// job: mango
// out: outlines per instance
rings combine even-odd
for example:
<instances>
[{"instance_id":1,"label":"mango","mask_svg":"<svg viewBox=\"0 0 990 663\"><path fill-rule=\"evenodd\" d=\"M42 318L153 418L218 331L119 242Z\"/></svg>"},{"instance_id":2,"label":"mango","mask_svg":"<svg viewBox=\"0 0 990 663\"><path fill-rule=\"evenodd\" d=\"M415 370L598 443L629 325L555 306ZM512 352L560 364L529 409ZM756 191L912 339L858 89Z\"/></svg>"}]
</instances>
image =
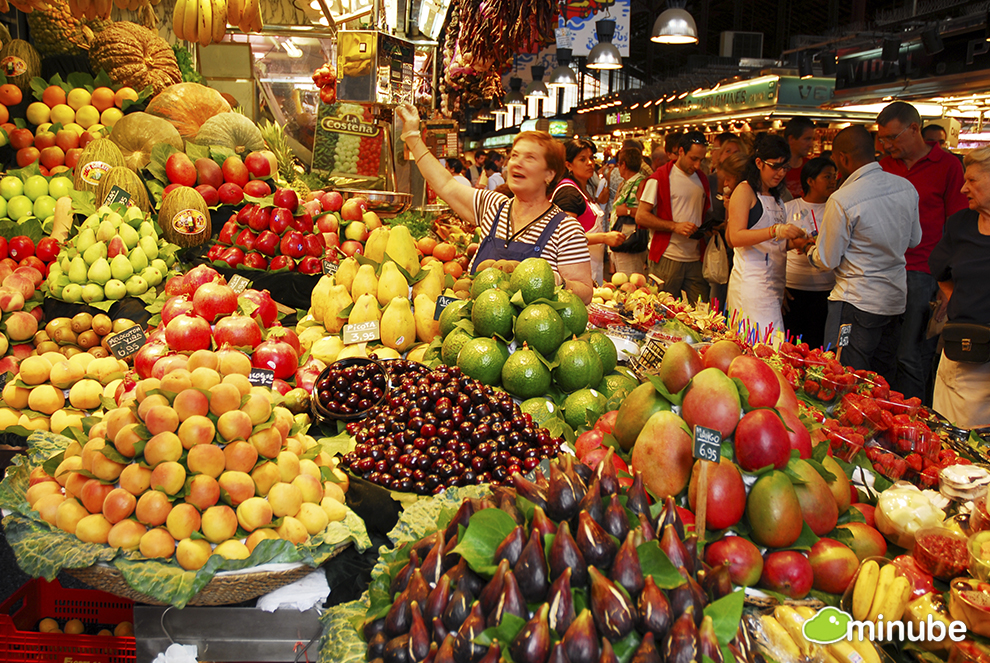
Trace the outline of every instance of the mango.
<instances>
[{"instance_id":1,"label":"mango","mask_svg":"<svg viewBox=\"0 0 990 663\"><path fill-rule=\"evenodd\" d=\"M816 536L823 536L835 528L838 516L838 508L828 485L819 473L805 461L800 459L790 459L788 466L806 483L794 485L794 489L800 503L803 517Z\"/></svg>"},{"instance_id":2,"label":"mango","mask_svg":"<svg viewBox=\"0 0 990 663\"><path fill-rule=\"evenodd\" d=\"M635 388L623 402L620 408L613 434L624 451L632 449L648 420L657 412L670 410L671 404L658 393L651 383L647 382Z\"/></svg>"},{"instance_id":3,"label":"mango","mask_svg":"<svg viewBox=\"0 0 990 663\"><path fill-rule=\"evenodd\" d=\"M799 538L803 528L803 520L800 502L789 477L780 470L772 470L759 478L752 488L747 500L746 513L751 525L753 541L761 545L774 548L782 548L790 546Z\"/></svg>"}]
</instances>

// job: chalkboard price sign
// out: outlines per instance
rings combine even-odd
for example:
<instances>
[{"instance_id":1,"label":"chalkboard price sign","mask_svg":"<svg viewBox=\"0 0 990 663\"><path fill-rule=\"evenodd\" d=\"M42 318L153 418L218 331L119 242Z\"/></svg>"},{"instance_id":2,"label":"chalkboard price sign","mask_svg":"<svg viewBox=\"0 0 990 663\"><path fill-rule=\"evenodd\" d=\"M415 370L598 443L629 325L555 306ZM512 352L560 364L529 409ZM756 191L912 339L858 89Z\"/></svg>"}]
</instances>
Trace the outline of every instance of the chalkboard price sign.
<instances>
[{"instance_id":1,"label":"chalkboard price sign","mask_svg":"<svg viewBox=\"0 0 990 663\"><path fill-rule=\"evenodd\" d=\"M378 321L370 321L363 323L343 325L343 341L344 345L348 345L365 342L371 342L380 339L380 329Z\"/></svg>"},{"instance_id":2,"label":"chalkboard price sign","mask_svg":"<svg viewBox=\"0 0 990 663\"><path fill-rule=\"evenodd\" d=\"M124 359L133 355L147 342L147 337L143 329L140 326L136 325L107 338L107 342L113 355L119 359Z\"/></svg>"},{"instance_id":3,"label":"chalkboard price sign","mask_svg":"<svg viewBox=\"0 0 990 663\"><path fill-rule=\"evenodd\" d=\"M850 340L852 328L852 324L842 324L839 329L839 336L837 344L837 347L844 347L848 345Z\"/></svg>"},{"instance_id":4,"label":"chalkboard price sign","mask_svg":"<svg viewBox=\"0 0 990 663\"><path fill-rule=\"evenodd\" d=\"M434 319L438 321L442 312L445 308L456 300L455 298L443 296L439 296L435 305Z\"/></svg>"},{"instance_id":5,"label":"chalkboard price sign","mask_svg":"<svg viewBox=\"0 0 990 663\"><path fill-rule=\"evenodd\" d=\"M114 185L111 188L103 202L103 205L109 205L116 203L124 205L125 207L130 205L131 195L121 187Z\"/></svg>"},{"instance_id":6,"label":"chalkboard price sign","mask_svg":"<svg viewBox=\"0 0 990 663\"><path fill-rule=\"evenodd\" d=\"M241 275L234 275L227 284L234 292L239 294L249 287L253 283L249 280Z\"/></svg>"},{"instance_id":7,"label":"chalkboard price sign","mask_svg":"<svg viewBox=\"0 0 990 663\"><path fill-rule=\"evenodd\" d=\"M718 463L721 456L721 432L700 426L695 426L694 431L694 457L701 460L705 460Z\"/></svg>"},{"instance_id":8,"label":"chalkboard price sign","mask_svg":"<svg viewBox=\"0 0 990 663\"><path fill-rule=\"evenodd\" d=\"M251 384L255 386L268 387L272 387L274 378L274 370L256 368L252 368L248 377Z\"/></svg>"},{"instance_id":9,"label":"chalkboard price sign","mask_svg":"<svg viewBox=\"0 0 990 663\"><path fill-rule=\"evenodd\" d=\"M324 275L332 276L337 272L338 268L338 264L328 259L322 259L322 271Z\"/></svg>"}]
</instances>

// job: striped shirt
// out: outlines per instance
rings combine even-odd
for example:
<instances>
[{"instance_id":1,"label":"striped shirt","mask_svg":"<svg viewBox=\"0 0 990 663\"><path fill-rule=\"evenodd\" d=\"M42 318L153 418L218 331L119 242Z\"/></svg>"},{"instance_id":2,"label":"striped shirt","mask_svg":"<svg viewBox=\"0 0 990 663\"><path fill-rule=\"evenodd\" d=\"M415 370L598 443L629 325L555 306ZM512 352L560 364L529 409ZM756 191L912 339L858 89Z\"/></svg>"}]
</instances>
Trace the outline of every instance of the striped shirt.
<instances>
[{"instance_id":1,"label":"striped shirt","mask_svg":"<svg viewBox=\"0 0 990 663\"><path fill-rule=\"evenodd\" d=\"M557 206L553 205L540 217L528 225L518 236L511 236L511 221L509 217L510 204L506 204L499 215L499 210L503 203L510 201L508 197L495 191L477 190L474 195L474 204L475 218L479 220L478 231L482 241L488 236L497 217L496 240L510 240L535 245L549 222L560 210ZM558 265L566 265L586 263L590 261L586 236L579 222L567 215L560 223L543 248L541 256L550 263L555 273L559 274ZM469 270L474 270L474 258Z\"/></svg>"}]
</instances>

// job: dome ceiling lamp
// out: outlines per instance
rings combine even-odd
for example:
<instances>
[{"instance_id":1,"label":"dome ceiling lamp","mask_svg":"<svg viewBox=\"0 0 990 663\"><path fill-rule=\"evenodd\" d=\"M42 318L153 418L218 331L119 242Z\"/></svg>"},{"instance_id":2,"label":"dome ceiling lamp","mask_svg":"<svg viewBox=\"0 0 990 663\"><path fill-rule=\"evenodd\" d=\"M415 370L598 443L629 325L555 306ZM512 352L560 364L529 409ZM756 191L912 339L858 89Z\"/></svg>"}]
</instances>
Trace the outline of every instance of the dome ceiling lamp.
<instances>
[{"instance_id":1,"label":"dome ceiling lamp","mask_svg":"<svg viewBox=\"0 0 990 663\"><path fill-rule=\"evenodd\" d=\"M616 22L611 19L596 20L596 32L599 43L594 46L587 57L586 68L594 70L614 70L622 68L622 57L618 49L612 42L615 31Z\"/></svg>"},{"instance_id":2,"label":"dome ceiling lamp","mask_svg":"<svg viewBox=\"0 0 990 663\"><path fill-rule=\"evenodd\" d=\"M556 58L558 66L550 73L550 78L546 83L547 87L552 88L562 88L577 87L578 83L574 71L570 67L572 49L558 47L556 51Z\"/></svg>"},{"instance_id":3,"label":"dome ceiling lamp","mask_svg":"<svg viewBox=\"0 0 990 663\"><path fill-rule=\"evenodd\" d=\"M509 79L510 92L506 94L503 103L508 109L519 108L525 108L527 104L525 98L521 92L523 81L519 78L514 77Z\"/></svg>"},{"instance_id":4,"label":"dome ceiling lamp","mask_svg":"<svg viewBox=\"0 0 990 663\"><path fill-rule=\"evenodd\" d=\"M531 71L532 81L527 85L525 96L526 98L547 99L549 96L549 91L546 84L543 82L543 78L545 70L544 66L532 66Z\"/></svg>"},{"instance_id":5,"label":"dome ceiling lamp","mask_svg":"<svg viewBox=\"0 0 990 663\"><path fill-rule=\"evenodd\" d=\"M652 32L651 41L663 44L673 44L678 45L698 43L698 31L694 18L685 8L686 0L667 0L668 9L661 13L656 20Z\"/></svg>"}]
</instances>

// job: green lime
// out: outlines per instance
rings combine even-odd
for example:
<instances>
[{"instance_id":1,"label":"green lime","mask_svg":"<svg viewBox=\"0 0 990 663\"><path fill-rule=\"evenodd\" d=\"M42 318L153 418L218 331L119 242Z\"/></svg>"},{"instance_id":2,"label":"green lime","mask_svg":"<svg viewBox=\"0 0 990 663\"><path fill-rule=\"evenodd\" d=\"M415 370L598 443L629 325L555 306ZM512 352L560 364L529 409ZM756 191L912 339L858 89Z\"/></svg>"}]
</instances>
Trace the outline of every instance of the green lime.
<instances>
[{"instance_id":1,"label":"green lime","mask_svg":"<svg viewBox=\"0 0 990 663\"><path fill-rule=\"evenodd\" d=\"M569 291L561 289L557 293L557 301L566 304L566 307L557 310L564 322L567 330L567 335L580 335L584 333L586 329L588 321L588 314L586 306L581 299Z\"/></svg>"},{"instance_id":2,"label":"green lime","mask_svg":"<svg viewBox=\"0 0 990 663\"><path fill-rule=\"evenodd\" d=\"M444 339L441 350L441 356L443 363L449 366L455 366L457 363L458 354L465 343L473 338L473 337L459 327Z\"/></svg>"},{"instance_id":3,"label":"green lime","mask_svg":"<svg viewBox=\"0 0 990 663\"><path fill-rule=\"evenodd\" d=\"M617 364L618 359L616 347L611 339L603 333L597 331L593 331L581 335L579 339L588 341L598 354L602 362L603 373L607 375L612 372Z\"/></svg>"},{"instance_id":4,"label":"green lime","mask_svg":"<svg viewBox=\"0 0 990 663\"><path fill-rule=\"evenodd\" d=\"M521 412L530 414L535 425L542 426L552 418L559 416L560 411L554 402L550 399L543 396L537 396L524 401L520 405Z\"/></svg>"},{"instance_id":5,"label":"green lime","mask_svg":"<svg viewBox=\"0 0 990 663\"><path fill-rule=\"evenodd\" d=\"M516 350L508 359L503 366L501 375L503 388L512 395L523 399L527 399L545 395L550 387L551 379L550 371L535 352L524 346L523 349Z\"/></svg>"},{"instance_id":6,"label":"green lime","mask_svg":"<svg viewBox=\"0 0 990 663\"><path fill-rule=\"evenodd\" d=\"M477 296L472 306L471 317L475 330L475 334L479 337L491 337L494 333L505 339L511 339L512 333L512 322L514 311L508 293L503 290L495 288L485 290Z\"/></svg>"},{"instance_id":7,"label":"green lime","mask_svg":"<svg viewBox=\"0 0 990 663\"><path fill-rule=\"evenodd\" d=\"M596 388L608 398L610 399L621 391L630 392L638 386L638 382L627 376L620 373L612 373L605 376Z\"/></svg>"},{"instance_id":8,"label":"green lime","mask_svg":"<svg viewBox=\"0 0 990 663\"><path fill-rule=\"evenodd\" d=\"M470 310L464 309L472 303L468 300L458 300L451 303L442 310L439 320L439 331L442 338L446 338L451 332L459 320L470 318Z\"/></svg>"},{"instance_id":9,"label":"green lime","mask_svg":"<svg viewBox=\"0 0 990 663\"><path fill-rule=\"evenodd\" d=\"M555 277L551 266L546 260L539 258L527 258L520 263L511 274L510 283L511 292L521 291L524 302L528 305L537 299L543 298L548 300L552 298L555 287Z\"/></svg>"},{"instance_id":10,"label":"green lime","mask_svg":"<svg viewBox=\"0 0 990 663\"><path fill-rule=\"evenodd\" d=\"M563 403L564 421L576 430L581 427L590 427L604 414L607 400L604 395L593 389L583 389L570 394Z\"/></svg>"},{"instance_id":11,"label":"green lime","mask_svg":"<svg viewBox=\"0 0 990 663\"><path fill-rule=\"evenodd\" d=\"M473 338L463 344L457 357L457 366L467 375L487 385L499 385L502 368L507 358L500 346L499 342L491 338Z\"/></svg>"},{"instance_id":12,"label":"green lime","mask_svg":"<svg viewBox=\"0 0 990 663\"><path fill-rule=\"evenodd\" d=\"M560 316L552 307L547 304L540 303L527 306L519 315L516 320L514 332L516 341L528 343L531 348L541 353L545 358L553 355L564 339L564 323Z\"/></svg>"},{"instance_id":13,"label":"green lime","mask_svg":"<svg viewBox=\"0 0 990 663\"><path fill-rule=\"evenodd\" d=\"M471 288L470 293L472 299L477 299L480 294L486 290L495 288L504 290L508 290L509 284L509 276L501 270L493 267L489 267L481 271L474 277Z\"/></svg>"},{"instance_id":14,"label":"green lime","mask_svg":"<svg viewBox=\"0 0 990 663\"><path fill-rule=\"evenodd\" d=\"M580 340L570 340L561 344L557 352L556 359L558 365L553 372L553 378L558 387L566 393L572 392L589 387L596 387L602 379L602 364L597 354L588 342Z\"/></svg>"}]
</instances>

